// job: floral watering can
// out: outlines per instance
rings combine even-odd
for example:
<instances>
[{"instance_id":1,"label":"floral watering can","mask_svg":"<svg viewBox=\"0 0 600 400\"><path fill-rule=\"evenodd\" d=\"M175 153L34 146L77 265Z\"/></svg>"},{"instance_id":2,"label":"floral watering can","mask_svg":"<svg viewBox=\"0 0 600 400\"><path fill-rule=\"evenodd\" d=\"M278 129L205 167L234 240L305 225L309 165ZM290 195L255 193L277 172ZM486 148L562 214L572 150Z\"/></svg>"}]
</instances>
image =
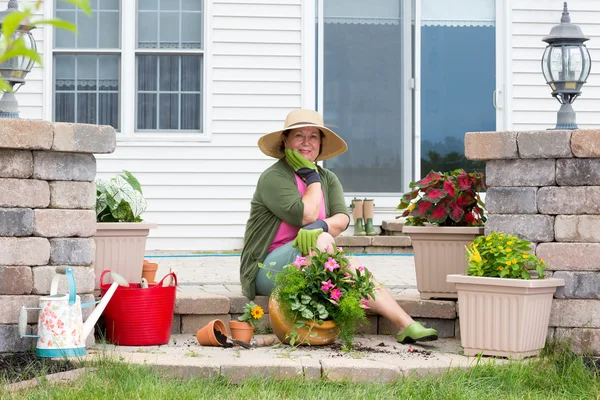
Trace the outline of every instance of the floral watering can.
<instances>
[{"instance_id":1,"label":"floral watering can","mask_svg":"<svg viewBox=\"0 0 600 400\"><path fill-rule=\"evenodd\" d=\"M22 307L19 316L19 333L21 337L33 337L38 338L36 349L36 355L40 357L65 357L82 356L86 354L85 340L92 331L95 324L119 285L124 286L129 286L128 282L116 273L112 273L113 283L100 301L81 303L80 296L76 295L75 281L72 267L56 267L56 274L53 278L49 295L40 297L39 302L39 307ZM27 324L27 310L41 310L38 321L38 335L33 335L26 334ZM57 294L59 280L61 273L67 276L69 294ZM99 304L84 323L81 309L95 304Z\"/></svg>"}]
</instances>

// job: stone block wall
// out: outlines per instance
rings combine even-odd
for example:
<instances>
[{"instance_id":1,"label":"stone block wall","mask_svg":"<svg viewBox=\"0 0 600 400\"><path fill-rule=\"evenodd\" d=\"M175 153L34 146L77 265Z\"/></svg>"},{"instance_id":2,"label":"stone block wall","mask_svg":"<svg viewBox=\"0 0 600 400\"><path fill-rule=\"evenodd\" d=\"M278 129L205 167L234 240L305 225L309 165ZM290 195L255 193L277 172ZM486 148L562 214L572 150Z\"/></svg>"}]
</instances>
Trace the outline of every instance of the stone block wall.
<instances>
[{"instance_id":1,"label":"stone block wall","mask_svg":"<svg viewBox=\"0 0 600 400\"><path fill-rule=\"evenodd\" d=\"M96 230L95 203L95 189L96 161L93 153L112 153L116 147L116 133L112 127L78 124L54 123L38 120L12 119L0 119L0 352L15 352L30 349L35 339L21 339L18 334L18 316L21 306L37 307L41 295L49 294L50 285L57 266L65 265L74 267L77 291L85 303L93 300L95 274L91 266L95 253L94 235ZM38 313L29 311L29 332L36 332ZM68 291L64 277L59 286L59 293ZM84 318L92 311L93 307L84 309Z\"/></svg>"},{"instance_id":2,"label":"stone block wall","mask_svg":"<svg viewBox=\"0 0 600 400\"><path fill-rule=\"evenodd\" d=\"M548 275L564 278L566 285L556 291L550 322L550 332L562 338L571 337L572 346L576 351L589 350L600 355L600 130L579 130L567 131L545 130L525 132L478 132L465 134L465 154L468 159L486 161L486 204L488 215L485 232L502 231L519 236L534 243L536 255L545 260L549 267Z\"/></svg>"}]
</instances>

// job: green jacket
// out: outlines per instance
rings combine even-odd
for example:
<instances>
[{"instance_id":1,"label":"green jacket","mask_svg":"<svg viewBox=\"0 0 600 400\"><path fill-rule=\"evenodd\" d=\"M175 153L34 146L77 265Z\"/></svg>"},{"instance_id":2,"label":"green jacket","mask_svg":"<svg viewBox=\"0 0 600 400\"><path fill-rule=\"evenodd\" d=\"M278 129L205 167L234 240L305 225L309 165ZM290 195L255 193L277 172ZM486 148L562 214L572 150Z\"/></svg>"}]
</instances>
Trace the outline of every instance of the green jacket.
<instances>
[{"instance_id":1,"label":"green jacket","mask_svg":"<svg viewBox=\"0 0 600 400\"><path fill-rule=\"evenodd\" d=\"M240 278L243 294L250 299L255 299L255 281L258 270L258 263L263 262L267 255L270 246L282 221L301 228L304 209L301 195L298 190L294 172L283 158L262 173L259 179L251 204L250 216L246 226L244 238L244 246L241 253ZM342 186L334 173L326 169L318 167L325 203L327 217L341 213L348 215L348 211L344 198Z\"/></svg>"}]
</instances>

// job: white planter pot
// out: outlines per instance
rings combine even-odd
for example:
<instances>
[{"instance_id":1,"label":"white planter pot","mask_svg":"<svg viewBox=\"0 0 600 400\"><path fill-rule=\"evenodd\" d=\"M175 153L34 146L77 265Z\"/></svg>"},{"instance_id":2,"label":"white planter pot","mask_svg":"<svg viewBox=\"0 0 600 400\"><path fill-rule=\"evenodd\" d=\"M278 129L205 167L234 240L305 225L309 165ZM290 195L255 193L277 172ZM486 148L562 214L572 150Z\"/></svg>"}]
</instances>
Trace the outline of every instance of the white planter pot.
<instances>
[{"instance_id":1,"label":"white planter pot","mask_svg":"<svg viewBox=\"0 0 600 400\"><path fill-rule=\"evenodd\" d=\"M545 344L549 322L553 295L557 287L564 286L564 280L555 278L523 280L519 279L480 277L461 275L448 275L447 281L456 285L458 296L458 302L461 342L465 355L472 356L480 354L491 356L499 356L519 359L530 356L537 356Z\"/></svg>"},{"instance_id":2,"label":"white planter pot","mask_svg":"<svg viewBox=\"0 0 600 400\"><path fill-rule=\"evenodd\" d=\"M116 272L124 277L128 281L134 283L139 282L141 278L146 241L150 229L154 229L158 226L154 223L136 222L101 222L96 224L97 231L94 237L96 248L94 267L96 277L95 288L100 289L99 282L99 278L102 272L107 269Z\"/></svg>"},{"instance_id":3,"label":"white planter pot","mask_svg":"<svg viewBox=\"0 0 600 400\"><path fill-rule=\"evenodd\" d=\"M468 268L468 262L465 256L466 252L465 246L469 244L478 236L483 235L484 227L448 227L426 226L404 226L402 231L410 236L413 245L417 286L421 299L441 298L450 299L457 299L457 294L454 284L446 282L446 276L450 274L465 274Z\"/></svg>"}]
</instances>

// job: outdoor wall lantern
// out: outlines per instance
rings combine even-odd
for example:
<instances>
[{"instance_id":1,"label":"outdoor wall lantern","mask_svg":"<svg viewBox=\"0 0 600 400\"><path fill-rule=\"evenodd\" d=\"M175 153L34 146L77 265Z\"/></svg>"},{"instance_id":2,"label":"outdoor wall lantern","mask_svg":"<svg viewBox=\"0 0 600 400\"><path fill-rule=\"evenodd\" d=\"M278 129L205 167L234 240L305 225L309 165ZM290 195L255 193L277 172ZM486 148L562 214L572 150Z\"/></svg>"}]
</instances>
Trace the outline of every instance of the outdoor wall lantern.
<instances>
[{"instance_id":1,"label":"outdoor wall lantern","mask_svg":"<svg viewBox=\"0 0 600 400\"><path fill-rule=\"evenodd\" d=\"M5 81L13 88L13 92L5 92L0 100L0 117L7 118L19 118L18 104L14 92L25 83L25 79L27 75L31 70L35 62L28 57L20 56L8 60L0 64L0 74ZM14 34L15 38L20 36L23 38L26 47L37 51L36 43L31 32L35 27L31 26L20 25ZM18 10L18 0L9 0L8 7L5 11L0 12L0 41L2 38L2 26L5 19L9 14Z\"/></svg>"},{"instance_id":2,"label":"outdoor wall lantern","mask_svg":"<svg viewBox=\"0 0 600 400\"><path fill-rule=\"evenodd\" d=\"M553 27L549 35L542 40L548 44L545 50L542 60L542 71L547 83L552 88L552 94L561 104L557 117L557 124L554 129L572 130L577 129L575 113L571 105L581 93L581 88L589 76L591 65L591 59L587 48L583 43L590 38L584 36L579 26L571 23L566 1L564 7L560 24Z\"/></svg>"}]
</instances>

